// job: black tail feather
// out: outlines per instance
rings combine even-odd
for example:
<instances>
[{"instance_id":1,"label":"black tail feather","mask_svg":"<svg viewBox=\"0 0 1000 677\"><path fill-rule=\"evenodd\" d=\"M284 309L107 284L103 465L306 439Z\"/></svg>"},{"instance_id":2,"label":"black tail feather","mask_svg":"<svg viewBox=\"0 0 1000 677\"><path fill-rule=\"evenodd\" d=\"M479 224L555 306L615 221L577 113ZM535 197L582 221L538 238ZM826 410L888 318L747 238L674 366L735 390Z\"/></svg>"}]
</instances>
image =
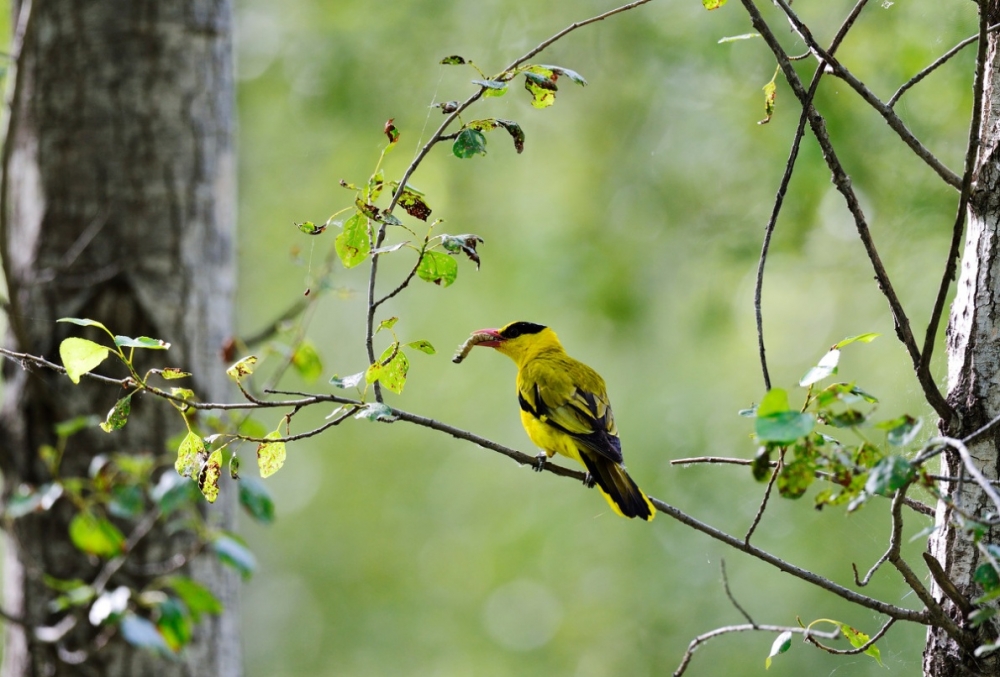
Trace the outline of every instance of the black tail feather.
<instances>
[{"instance_id":1,"label":"black tail feather","mask_svg":"<svg viewBox=\"0 0 1000 677\"><path fill-rule=\"evenodd\" d=\"M644 493L639 488L622 466L608 459L584 453L580 455L588 471L604 495L617 511L624 516L630 518L638 517L648 521L652 519L655 514L655 510Z\"/></svg>"}]
</instances>

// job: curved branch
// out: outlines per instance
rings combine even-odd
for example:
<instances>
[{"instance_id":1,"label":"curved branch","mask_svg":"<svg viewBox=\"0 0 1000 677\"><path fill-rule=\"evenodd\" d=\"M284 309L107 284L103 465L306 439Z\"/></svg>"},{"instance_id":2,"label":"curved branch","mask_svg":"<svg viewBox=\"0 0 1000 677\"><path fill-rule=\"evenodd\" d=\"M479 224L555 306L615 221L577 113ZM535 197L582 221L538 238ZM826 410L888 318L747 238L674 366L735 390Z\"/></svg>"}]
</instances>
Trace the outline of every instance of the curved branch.
<instances>
[{"instance_id":1,"label":"curved branch","mask_svg":"<svg viewBox=\"0 0 1000 677\"><path fill-rule=\"evenodd\" d=\"M700 645L716 637L731 633L753 631L774 632L779 633L786 632L805 635L806 637L817 636L832 640L837 638L840 634L838 630L828 633L819 632L799 627L792 627L768 625L741 624L743 625L724 626L698 636L690 643L678 667L673 673L673 677L681 677L686 670L694 653Z\"/></svg>"}]
</instances>

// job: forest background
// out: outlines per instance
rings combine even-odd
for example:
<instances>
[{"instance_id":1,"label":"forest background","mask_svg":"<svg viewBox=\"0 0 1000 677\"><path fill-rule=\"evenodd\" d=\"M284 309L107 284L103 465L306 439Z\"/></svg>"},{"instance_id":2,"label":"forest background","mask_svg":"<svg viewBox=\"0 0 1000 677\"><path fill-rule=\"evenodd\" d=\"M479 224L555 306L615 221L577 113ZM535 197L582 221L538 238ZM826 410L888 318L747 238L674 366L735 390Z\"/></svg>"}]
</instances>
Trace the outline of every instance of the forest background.
<instances>
[{"instance_id":1,"label":"forest background","mask_svg":"<svg viewBox=\"0 0 1000 677\"><path fill-rule=\"evenodd\" d=\"M573 33L537 59L581 72L589 87L562 85L554 107L536 111L521 91L481 102L471 116L516 119L527 136L520 156L501 132L489 135L488 155L461 161L438 147L413 179L449 232L481 235L482 268L461 260L457 282L446 288L420 283L386 305L402 340L428 339L437 355L414 354L405 391L386 400L534 454L518 420L511 363L482 349L458 367L448 357L471 330L521 319L553 326L572 355L596 367L607 380L630 473L647 492L731 533L745 533L765 489L741 466L676 466L670 461L693 456L753 457L752 421L736 414L763 396L753 317L753 284L763 232L798 115L785 84L778 82L775 118L758 126L775 61L760 39L718 42L752 30L738 6L707 13L697 0L656 2ZM241 525L260 563L242 596L247 675L657 675L671 672L694 635L742 619L724 592L719 561L725 556L731 592L758 622L791 625L825 616L874 634L883 619L742 556L662 516L649 525L616 518L595 492L426 429L353 420L326 434L290 445L286 467L267 480L278 509L272 526ZM240 174L238 327L246 337L312 290L308 334L322 358L323 376L309 385L290 373L287 387L321 389L329 377L364 370L365 269L336 271L329 290L314 285L336 233L306 237L292 223L325 218L354 200L338 181L365 182L384 144L383 123L393 117L402 138L384 168L395 179L442 118L433 103L468 97L475 71L438 62L458 53L493 73L568 23L611 8L599 2L553 3L431 0L397 3L239 0L236 4ZM878 396L885 420L906 412L923 419L926 439L937 421L923 401L852 224L813 140L807 135L769 258L763 302L771 381L790 389L831 344L846 336L881 331L883 339L845 349L839 374ZM925 324L947 250L956 198L851 91L826 77L816 99L866 209L882 258L916 327ZM881 98L977 28L974 4L897 1L869 7L837 54ZM757 545L844 584L883 554L888 513L876 502L849 516L840 509L811 510L814 489L797 502L774 499L754 538ZM974 51L969 49L904 96L895 110L948 166L959 168L967 133ZM754 633L717 639L696 654L688 675L762 673L772 636ZM768 674L882 674L870 656L835 657L797 645L774 662ZM924 627L902 623L879 642L883 663L897 674L918 673ZM853 3L827 0L794 5L824 43ZM907 606L903 584L888 569L874 576L871 595ZM397 255L382 259L383 284L405 277L413 260ZM291 325L274 346L273 366L299 328ZM911 536L931 523L916 516L907 521ZM260 420L272 430L281 414L264 412ZM915 554L926 544L920 535L906 546Z\"/></svg>"}]
</instances>

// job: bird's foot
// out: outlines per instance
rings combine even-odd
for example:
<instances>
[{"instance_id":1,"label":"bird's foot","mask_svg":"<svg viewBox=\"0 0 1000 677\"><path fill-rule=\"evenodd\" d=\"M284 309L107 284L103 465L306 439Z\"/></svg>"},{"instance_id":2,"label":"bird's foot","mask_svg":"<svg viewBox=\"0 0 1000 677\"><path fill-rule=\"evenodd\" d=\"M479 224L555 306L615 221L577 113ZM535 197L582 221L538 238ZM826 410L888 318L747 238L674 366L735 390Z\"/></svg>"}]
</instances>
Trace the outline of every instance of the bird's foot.
<instances>
[{"instance_id":1,"label":"bird's foot","mask_svg":"<svg viewBox=\"0 0 1000 677\"><path fill-rule=\"evenodd\" d=\"M593 488L596 483L596 479L588 472L584 475L583 484L588 488Z\"/></svg>"},{"instance_id":2,"label":"bird's foot","mask_svg":"<svg viewBox=\"0 0 1000 677\"><path fill-rule=\"evenodd\" d=\"M536 462L533 468L536 472L541 472L543 469L548 459L547 454L543 453L539 453L535 458Z\"/></svg>"}]
</instances>

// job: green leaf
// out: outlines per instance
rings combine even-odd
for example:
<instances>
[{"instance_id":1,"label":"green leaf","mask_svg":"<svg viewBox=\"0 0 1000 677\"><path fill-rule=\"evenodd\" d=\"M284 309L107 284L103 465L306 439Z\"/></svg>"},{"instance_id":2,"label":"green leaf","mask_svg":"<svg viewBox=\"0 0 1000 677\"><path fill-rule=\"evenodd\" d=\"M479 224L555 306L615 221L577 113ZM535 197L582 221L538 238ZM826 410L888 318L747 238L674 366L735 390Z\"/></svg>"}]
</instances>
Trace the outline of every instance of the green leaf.
<instances>
[{"instance_id":1,"label":"green leaf","mask_svg":"<svg viewBox=\"0 0 1000 677\"><path fill-rule=\"evenodd\" d=\"M426 222L432 211L426 202L423 193L409 185L405 185L398 200L397 204L401 207L411 216ZM393 181L389 184L394 194L398 191L400 183Z\"/></svg>"},{"instance_id":2,"label":"green leaf","mask_svg":"<svg viewBox=\"0 0 1000 677\"><path fill-rule=\"evenodd\" d=\"M132 393L118 400L115 405L108 413L105 421L100 423L99 426L102 430L108 433L121 429L126 425L131 406L130 401L133 393Z\"/></svg>"},{"instance_id":3,"label":"green leaf","mask_svg":"<svg viewBox=\"0 0 1000 677\"><path fill-rule=\"evenodd\" d=\"M186 606L192 617L197 623L202 613L216 615L221 614L224 609L223 605L209 589L200 583L186 576L177 575L169 577L166 581L166 586L173 590Z\"/></svg>"},{"instance_id":4,"label":"green leaf","mask_svg":"<svg viewBox=\"0 0 1000 677\"><path fill-rule=\"evenodd\" d=\"M83 552L104 558L114 557L124 553L125 538L121 531L107 519L98 517L89 510L85 510L74 516L69 525L69 533L71 540L76 547Z\"/></svg>"},{"instance_id":5,"label":"green leaf","mask_svg":"<svg viewBox=\"0 0 1000 677\"><path fill-rule=\"evenodd\" d=\"M366 372L361 372L356 374L350 375L342 378L335 375L330 379L329 383L335 387L344 389L357 387L362 381L365 378Z\"/></svg>"},{"instance_id":6,"label":"green leaf","mask_svg":"<svg viewBox=\"0 0 1000 677\"><path fill-rule=\"evenodd\" d=\"M391 408L383 403L374 402L366 405L360 409L355 415L355 419L366 419L372 421L392 422L398 419L393 413Z\"/></svg>"},{"instance_id":7,"label":"green leaf","mask_svg":"<svg viewBox=\"0 0 1000 677\"><path fill-rule=\"evenodd\" d=\"M156 606L159 615L156 621L156 626L171 650L175 652L188 644L192 637L191 621L186 607L178 598L169 597Z\"/></svg>"},{"instance_id":8,"label":"green leaf","mask_svg":"<svg viewBox=\"0 0 1000 677\"><path fill-rule=\"evenodd\" d=\"M245 543L234 534L225 531L212 542L212 548L221 562L236 569L244 579L250 578L256 567L256 559Z\"/></svg>"},{"instance_id":9,"label":"green leaf","mask_svg":"<svg viewBox=\"0 0 1000 677\"><path fill-rule=\"evenodd\" d=\"M436 351L429 341L425 340L418 340L405 344L405 345L430 355L434 355Z\"/></svg>"},{"instance_id":10,"label":"green leaf","mask_svg":"<svg viewBox=\"0 0 1000 677\"><path fill-rule=\"evenodd\" d=\"M888 456L877 463L870 472L864 489L869 493L890 496L898 489L903 486L914 477L916 470L909 461L900 456Z\"/></svg>"},{"instance_id":11,"label":"green leaf","mask_svg":"<svg viewBox=\"0 0 1000 677\"><path fill-rule=\"evenodd\" d=\"M452 284L457 277L458 265L454 258L444 253L433 251L425 251L417 270L417 275L422 279L446 287Z\"/></svg>"},{"instance_id":12,"label":"green leaf","mask_svg":"<svg viewBox=\"0 0 1000 677\"><path fill-rule=\"evenodd\" d=\"M792 442L809 434L815 426L815 419L811 413L802 413L791 411L784 411L762 416L759 412L755 424L755 430L757 437L760 441L787 444Z\"/></svg>"},{"instance_id":13,"label":"green leaf","mask_svg":"<svg viewBox=\"0 0 1000 677\"><path fill-rule=\"evenodd\" d=\"M799 386L806 387L811 385L831 375L836 374L840 355L840 350L834 349L826 353L815 366L810 369L802 378L799 382Z\"/></svg>"},{"instance_id":14,"label":"green leaf","mask_svg":"<svg viewBox=\"0 0 1000 677\"><path fill-rule=\"evenodd\" d=\"M256 356L251 355L243 358L228 368L226 372L229 377L236 381L240 381L244 377L252 374L258 361Z\"/></svg>"},{"instance_id":15,"label":"green leaf","mask_svg":"<svg viewBox=\"0 0 1000 677\"><path fill-rule=\"evenodd\" d=\"M258 444L257 453L258 466L262 478L266 478L272 475L282 467L286 458L286 447L285 442L262 442ZM279 429L267 434L264 439L279 439L281 436Z\"/></svg>"},{"instance_id":16,"label":"green leaf","mask_svg":"<svg viewBox=\"0 0 1000 677\"><path fill-rule=\"evenodd\" d=\"M466 159L474 157L476 155L486 155L486 139L483 133L477 129L465 128L458 135L453 144L452 150L454 155L461 159Z\"/></svg>"},{"instance_id":17,"label":"green leaf","mask_svg":"<svg viewBox=\"0 0 1000 677\"><path fill-rule=\"evenodd\" d=\"M791 631L784 631L773 641L770 652L765 661L765 666L767 670L771 666L772 658L789 650L791 645L792 635Z\"/></svg>"},{"instance_id":18,"label":"green leaf","mask_svg":"<svg viewBox=\"0 0 1000 677\"><path fill-rule=\"evenodd\" d=\"M171 651L163 637L151 621L131 613L127 613L118 626L123 639L131 645L140 648L164 655L171 655Z\"/></svg>"},{"instance_id":19,"label":"green leaf","mask_svg":"<svg viewBox=\"0 0 1000 677\"><path fill-rule=\"evenodd\" d=\"M108 504L108 511L111 515L124 519L134 519L140 516L145 508L145 496L141 486L134 484L127 485L116 484L111 487L111 498Z\"/></svg>"},{"instance_id":20,"label":"green leaf","mask_svg":"<svg viewBox=\"0 0 1000 677\"><path fill-rule=\"evenodd\" d=\"M367 221L361 213L356 213L344 223L342 232L338 235L335 241L335 248L338 255L345 268L351 268L357 266L367 258L371 248L370 234Z\"/></svg>"},{"instance_id":21,"label":"green leaf","mask_svg":"<svg viewBox=\"0 0 1000 677\"><path fill-rule=\"evenodd\" d=\"M309 235L318 235L324 232L327 228L329 223L317 226L317 225L310 221L306 221L301 223L295 223L296 227L303 233Z\"/></svg>"},{"instance_id":22,"label":"green leaf","mask_svg":"<svg viewBox=\"0 0 1000 677\"><path fill-rule=\"evenodd\" d=\"M845 636L854 648L858 649L865 645L871 639L868 635L844 623L839 623L840 630ZM873 644L864 651L865 654L870 656L878 663L880 667L885 667L881 661L879 649Z\"/></svg>"},{"instance_id":23,"label":"green leaf","mask_svg":"<svg viewBox=\"0 0 1000 677\"><path fill-rule=\"evenodd\" d=\"M89 416L78 416L55 424L54 429L55 434L61 439L65 439L82 430L99 425L100 419L96 416L91 415Z\"/></svg>"},{"instance_id":24,"label":"green leaf","mask_svg":"<svg viewBox=\"0 0 1000 677\"><path fill-rule=\"evenodd\" d=\"M382 321L378 326L375 332L376 334L384 329L392 329L398 321L399 317L392 317Z\"/></svg>"},{"instance_id":25,"label":"green leaf","mask_svg":"<svg viewBox=\"0 0 1000 677\"><path fill-rule=\"evenodd\" d=\"M710 10L714 10L720 8L726 4L727 0L702 0L703 5L705 9Z\"/></svg>"},{"instance_id":26,"label":"green leaf","mask_svg":"<svg viewBox=\"0 0 1000 677\"><path fill-rule=\"evenodd\" d=\"M299 344L292 357L292 365L300 375L306 382L312 382L318 379L322 375L323 369L322 361L314 344L309 341L305 340Z\"/></svg>"},{"instance_id":27,"label":"green leaf","mask_svg":"<svg viewBox=\"0 0 1000 677\"><path fill-rule=\"evenodd\" d=\"M165 516L183 507L193 505L201 502L201 495L195 482L175 473L164 472L149 495L160 508Z\"/></svg>"},{"instance_id":28,"label":"green leaf","mask_svg":"<svg viewBox=\"0 0 1000 677\"><path fill-rule=\"evenodd\" d=\"M801 497L815 480L816 465L813 459L797 454L793 460L784 464L776 481L776 485L781 496L791 499L796 499Z\"/></svg>"},{"instance_id":29,"label":"green leaf","mask_svg":"<svg viewBox=\"0 0 1000 677\"><path fill-rule=\"evenodd\" d=\"M765 95L765 117L757 123L761 125L769 123L773 116L775 107L777 86L774 78L763 87ZM713 0L703 0L704 3Z\"/></svg>"},{"instance_id":30,"label":"green leaf","mask_svg":"<svg viewBox=\"0 0 1000 677\"><path fill-rule=\"evenodd\" d=\"M780 388L771 388L765 395L761 402L757 407L756 414L759 417L790 410L787 391Z\"/></svg>"},{"instance_id":31,"label":"green leaf","mask_svg":"<svg viewBox=\"0 0 1000 677\"><path fill-rule=\"evenodd\" d=\"M65 317L57 320L57 322L75 324L81 326L94 326L100 328L109 334L111 334L107 327L100 322L94 320L83 318L73 318Z\"/></svg>"},{"instance_id":32,"label":"green leaf","mask_svg":"<svg viewBox=\"0 0 1000 677\"><path fill-rule=\"evenodd\" d=\"M396 394L400 394L405 384L407 374L409 366L408 358L402 351L397 349L394 357L387 363L383 365L380 371L378 379L381 384ZM393 346L389 347L380 358L379 363L381 364L391 354Z\"/></svg>"},{"instance_id":33,"label":"green leaf","mask_svg":"<svg viewBox=\"0 0 1000 677\"><path fill-rule=\"evenodd\" d=\"M480 266L480 258L477 251L478 244L483 243L483 239L477 235L471 234L454 235L446 234L442 234L441 239L442 245L446 251L453 253L463 253L476 264L477 270Z\"/></svg>"},{"instance_id":34,"label":"green leaf","mask_svg":"<svg viewBox=\"0 0 1000 677\"><path fill-rule=\"evenodd\" d=\"M404 224L398 218L386 210L382 210L378 217L378 221L393 226L401 226ZM408 243L405 242L387 247L382 247L371 251L371 253L377 253L381 254L396 250Z\"/></svg>"},{"instance_id":35,"label":"green leaf","mask_svg":"<svg viewBox=\"0 0 1000 677\"><path fill-rule=\"evenodd\" d=\"M466 125L466 129L476 130L484 132L491 131L499 127L504 129L511 135L517 154L522 153L524 148L525 135L521 127L514 121L496 118L487 118L489 119L474 120ZM485 147L485 139L483 139L483 147L482 154L486 154Z\"/></svg>"},{"instance_id":36,"label":"green leaf","mask_svg":"<svg viewBox=\"0 0 1000 677\"><path fill-rule=\"evenodd\" d=\"M114 342L118 347L127 348L160 349L165 350L170 348L170 344L164 341L143 336L136 338L118 335L114 337Z\"/></svg>"},{"instance_id":37,"label":"green leaf","mask_svg":"<svg viewBox=\"0 0 1000 677\"><path fill-rule=\"evenodd\" d=\"M852 343L858 342L867 343L871 342L881 335L878 333L866 333L846 338L840 341L833 346L833 349L840 349Z\"/></svg>"},{"instance_id":38,"label":"green leaf","mask_svg":"<svg viewBox=\"0 0 1000 677\"><path fill-rule=\"evenodd\" d=\"M191 376L191 372L185 372L178 368L164 368L158 372L163 379L168 380L174 380Z\"/></svg>"},{"instance_id":39,"label":"green leaf","mask_svg":"<svg viewBox=\"0 0 1000 677\"><path fill-rule=\"evenodd\" d=\"M217 500L219 492L219 481L221 476L222 466L222 449L216 449L209 456L205 463L201 466L198 476L198 488L209 503L213 503Z\"/></svg>"},{"instance_id":40,"label":"green leaf","mask_svg":"<svg viewBox=\"0 0 1000 677\"><path fill-rule=\"evenodd\" d=\"M544 69L554 74L553 81L558 79L558 77L566 77L576 84L583 86L588 84L586 80L578 73L572 70L558 66L552 65L544 65L535 68L538 68Z\"/></svg>"},{"instance_id":41,"label":"green leaf","mask_svg":"<svg viewBox=\"0 0 1000 677\"><path fill-rule=\"evenodd\" d=\"M752 474L755 480L760 481L766 480L770 475L771 470L770 463L770 457L771 449L765 445L761 445L758 449L752 461L751 466Z\"/></svg>"},{"instance_id":42,"label":"green leaf","mask_svg":"<svg viewBox=\"0 0 1000 677\"><path fill-rule=\"evenodd\" d=\"M904 415L892 420L881 422L875 425L876 428L887 430L887 440L890 445L895 446L904 446L910 444L921 430L923 422L908 415Z\"/></svg>"},{"instance_id":43,"label":"green leaf","mask_svg":"<svg viewBox=\"0 0 1000 677\"><path fill-rule=\"evenodd\" d=\"M367 187L367 195L368 201L374 203L381 194L384 186L384 172L380 169L370 177ZM399 139L399 134L395 127L390 125L386 131L390 139L390 143L394 144Z\"/></svg>"},{"instance_id":44,"label":"green leaf","mask_svg":"<svg viewBox=\"0 0 1000 677\"><path fill-rule=\"evenodd\" d=\"M467 64L466 60L462 57L457 55L454 55L443 58L439 63L445 65L458 65Z\"/></svg>"},{"instance_id":45,"label":"green leaf","mask_svg":"<svg viewBox=\"0 0 1000 677\"><path fill-rule=\"evenodd\" d=\"M89 340L75 337L65 338L61 343L59 350L61 359L68 376L74 384L78 384L82 375L91 371L98 366L108 357L110 350L106 347Z\"/></svg>"},{"instance_id":46,"label":"green leaf","mask_svg":"<svg viewBox=\"0 0 1000 677\"><path fill-rule=\"evenodd\" d=\"M975 571L972 579L981 586L988 593L1000 588L1000 576L990 563L986 563L979 566Z\"/></svg>"},{"instance_id":47,"label":"green leaf","mask_svg":"<svg viewBox=\"0 0 1000 677\"><path fill-rule=\"evenodd\" d=\"M496 90L505 90L508 86L506 82L495 80L484 80L472 80L472 83L479 85L487 89Z\"/></svg>"},{"instance_id":48,"label":"green leaf","mask_svg":"<svg viewBox=\"0 0 1000 677\"><path fill-rule=\"evenodd\" d=\"M552 105L555 100L555 94L557 87L554 81L549 77L533 72L525 72L525 88L532 96L531 104L536 108L543 109Z\"/></svg>"},{"instance_id":49,"label":"green leaf","mask_svg":"<svg viewBox=\"0 0 1000 677\"><path fill-rule=\"evenodd\" d=\"M208 458L208 453L201 437L190 430L179 445L177 459L175 463L175 469L180 476L188 478L195 477L203 464Z\"/></svg>"},{"instance_id":50,"label":"green leaf","mask_svg":"<svg viewBox=\"0 0 1000 677\"><path fill-rule=\"evenodd\" d=\"M269 524L274 521L275 513L275 506L269 491L264 483L254 478L247 477L239 482L239 501L250 516L259 522Z\"/></svg>"}]
</instances>

